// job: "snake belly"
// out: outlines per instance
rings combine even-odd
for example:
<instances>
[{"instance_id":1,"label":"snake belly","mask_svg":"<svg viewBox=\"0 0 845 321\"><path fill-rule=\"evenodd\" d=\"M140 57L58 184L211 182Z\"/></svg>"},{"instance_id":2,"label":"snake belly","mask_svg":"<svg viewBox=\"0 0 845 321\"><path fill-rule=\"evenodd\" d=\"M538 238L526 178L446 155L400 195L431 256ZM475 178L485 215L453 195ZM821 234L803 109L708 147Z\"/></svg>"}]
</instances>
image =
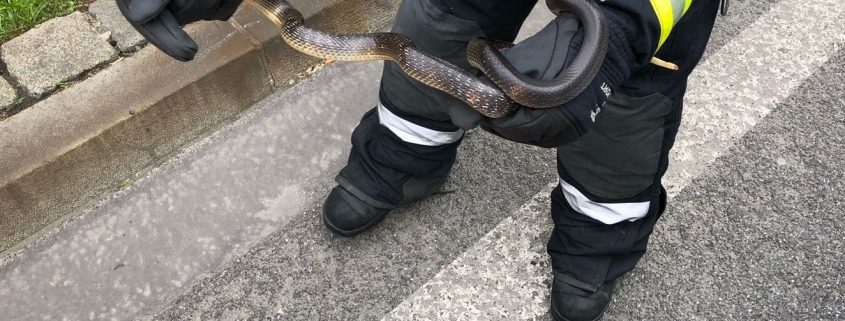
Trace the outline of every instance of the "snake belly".
<instances>
[{"instance_id":1,"label":"snake belly","mask_svg":"<svg viewBox=\"0 0 845 321\"><path fill-rule=\"evenodd\" d=\"M491 42L475 40L471 44L468 58L472 64L490 77L492 83L444 60L419 51L408 37L395 33L374 33L354 35L331 34L306 27L303 15L284 0L250 0L254 6L281 28L281 36L286 43L298 51L322 59L344 61L394 61L409 76L425 85L442 91L460 100L484 116L491 118L501 118L523 106L539 108L554 107L547 103L551 100L557 103L564 92L569 99L575 96L570 88L544 88L542 82L527 80L508 64ZM575 88L579 93L587 86L581 81ZM596 73L581 76L592 80ZM576 76L585 72L570 72ZM585 0L559 0L564 1L593 1ZM535 103L538 98L545 104Z\"/></svg>"}]
</instances>

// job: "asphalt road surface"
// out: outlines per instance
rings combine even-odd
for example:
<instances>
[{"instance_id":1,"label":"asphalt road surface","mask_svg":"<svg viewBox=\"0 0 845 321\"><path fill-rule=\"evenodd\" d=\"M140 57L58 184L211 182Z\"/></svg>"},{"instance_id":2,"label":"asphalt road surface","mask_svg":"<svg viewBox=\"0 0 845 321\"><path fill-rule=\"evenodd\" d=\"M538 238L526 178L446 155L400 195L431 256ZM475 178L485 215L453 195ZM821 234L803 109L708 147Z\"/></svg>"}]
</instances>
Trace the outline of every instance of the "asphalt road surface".
<instances>
[{"instance_id":1,"label":"asphalt road surface","mask_svg":"<svg viewBox=\"0 0 845 321\"><path fill-rule=\"evenodd\" d=\"M350 239L332 236L320 222L321 205L348 153L350 132L362 113L375 104L380 65L376 63L335 64L290 90L274 94L250 110L242 118L198 142L132 184L0 265L0 320L114 320L139 319L168 320L548 320L549 267L543 246L550 229L548 194L557 181L553 151L507 143L479 130L468 133L452 177L440 193L396 212L371 231ZM845 1L821 0L810 4L797 0L736 0L729 16L720 17L706 57L690 81L682 129L665 182L671 202L653 237L649 252L637 269L623 278L606 320L845 320L845 136ZM548 14L539 9L526 26L526 34L542 26Z\"/></svg>"}]
</instances>

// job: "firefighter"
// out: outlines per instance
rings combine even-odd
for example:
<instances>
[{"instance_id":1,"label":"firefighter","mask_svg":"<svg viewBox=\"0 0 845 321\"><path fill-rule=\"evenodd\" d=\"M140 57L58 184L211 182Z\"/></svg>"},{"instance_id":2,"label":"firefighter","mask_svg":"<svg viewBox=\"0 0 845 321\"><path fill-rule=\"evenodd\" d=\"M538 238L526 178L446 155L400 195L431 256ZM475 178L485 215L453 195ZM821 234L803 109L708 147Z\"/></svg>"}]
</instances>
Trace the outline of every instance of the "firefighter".
<instances>
[{"instance_id":1,"label":"firefighter","mask_svg":"<svg viewBox=\"0 0 845 321\"><path fill-rule=\"evenodd\" d=\"M554 280L551 291L551 314L555 320L599 320L610 303L616 279L634 268L646 250L649 237L666 206L666 194L660 182L668 166L668 157L680 124L687 79L703 55L720 5L719 0L595 0L608 22L608 51L598 74L583 94L561 106L549 109L521 109L501 119L486 119L454 98L412 80L394 63L385 63L378 105L364 115L352 136L352 150L347 164L336 177L337 185L325 200L323 220L328 229L342 236L353 236L377 224L392 210L436 192L448 177L465 131L480 125L483 129L510 141L557 149L560 184L552 191L550 211L555 225L547 247L552 263ZM471 70L465 54L469 40L481 36L511 43L537 0L404 0L400 5L393 31L409 36L421 51L440 57L460 67ZM191 60L197 49L196 44L178 27L198 20L229 19L242 0L117 0L124 14L142 34L167 53L182 60ZM579 22L571 14L562 13L540 32L506 51L505 56L521 72L535 79L554 79L564 70L578 52L584 35Z\"/></svg>"}]
</instances>

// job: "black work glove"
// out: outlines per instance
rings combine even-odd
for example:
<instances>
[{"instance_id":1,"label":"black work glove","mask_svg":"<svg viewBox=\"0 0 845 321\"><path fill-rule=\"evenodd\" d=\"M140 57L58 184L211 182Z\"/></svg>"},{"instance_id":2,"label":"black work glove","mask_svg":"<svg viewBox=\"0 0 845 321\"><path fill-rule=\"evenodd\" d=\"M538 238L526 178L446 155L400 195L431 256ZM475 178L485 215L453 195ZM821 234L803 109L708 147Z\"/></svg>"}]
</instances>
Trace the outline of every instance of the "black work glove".
<instances>
[{"instance_id":1,"label":"black work glove","mask_svg":"<svg viewBox=\"0 0 845 321\"><path fill-rule=\"evenodd\" d=\"M151 43L170 56L181 61L188 61L193 59L198 49L196 42L181 28L185 25L202 20L228 20L234 13L243 0L116 0L119 9L135 29Z\"/></svg>"},{"instance_id":2,"label":"black work glove","mask_svg":"<svg viewBox=\"0 0 845 321\"><path fill-rule=\"evenodd\" d=\"M480 126L489 132L512 141L549 148L562 146L572 142L585 134L591 128L596 117L610 94L630 75L635 59L625 36L618 29L614 28L615 19L608 19L609 39L608 52L598 74L591 83L579 96L562 106L546 109L521 108L509 115L498 119L483 119ZM518 44L504 53L505 57L521 72L532 78L539 79L552 79L558 76L574 59L580 49L584 36L580 29L580 22L572 14L564 13L537 34Z\"/></svg>"}]
</instances>

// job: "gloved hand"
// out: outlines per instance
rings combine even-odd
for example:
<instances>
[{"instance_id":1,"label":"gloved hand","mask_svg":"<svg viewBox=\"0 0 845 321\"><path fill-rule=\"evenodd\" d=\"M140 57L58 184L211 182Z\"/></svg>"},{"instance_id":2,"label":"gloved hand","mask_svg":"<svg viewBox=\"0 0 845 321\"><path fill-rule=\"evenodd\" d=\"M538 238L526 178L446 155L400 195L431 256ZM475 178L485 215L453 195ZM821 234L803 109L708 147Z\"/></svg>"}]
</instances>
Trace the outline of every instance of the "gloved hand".
<instances>
[{"instance_id":1,"label":"gloved hand","mask_svg":"<svg viewBox=\"0 0 845 321\"><path fill-rule=\"evenodd\" d=\"M609 46L606 58L597 76L581 94L571 101L559 107L544 109L521 108L504 118L482 120L481 127L489 132L512 141L549 148L561 146L572 142L585 134L591 128L594 121L608 97L619 85L629 77L636 59L624 34L614 27L615 20L608 16ZM571 62L577 54L583 41L583 34L580 30L580 23L572 14L564 13L537 34L504 52L505 57L521 72L535 79L552 79L558 76Z\"/></svg>"},{"instance_id":2,"label":"gloved hand","mask_svg":"<svg viewBox=\"0 0 845 321\"><path fill-rule=\"evenodd\" d=\"M137 30L151 43L170 56L181 61L188 61L193 59L198 49L196 42L183 30L182 26L201 20L228 20L234 13L243 0L116 0L119 8L122 13L132 25Z\"/></svg>"}]
</instances>

